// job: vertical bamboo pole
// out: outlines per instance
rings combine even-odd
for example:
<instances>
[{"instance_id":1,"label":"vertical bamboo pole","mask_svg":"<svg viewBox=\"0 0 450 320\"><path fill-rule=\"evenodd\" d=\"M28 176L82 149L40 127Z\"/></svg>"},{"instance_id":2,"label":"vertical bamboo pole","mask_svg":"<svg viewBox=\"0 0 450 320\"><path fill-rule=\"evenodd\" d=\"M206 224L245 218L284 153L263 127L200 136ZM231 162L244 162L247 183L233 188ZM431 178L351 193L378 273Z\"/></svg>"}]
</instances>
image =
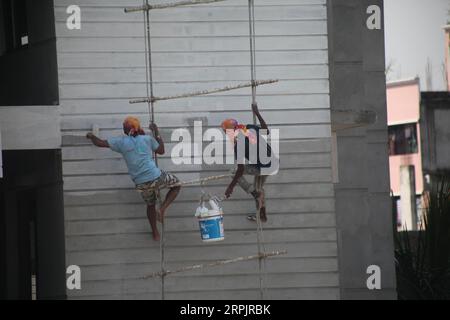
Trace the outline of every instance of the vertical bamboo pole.
<instances>
[{"instance_id":1,"label":"vertical bamboo pole","mask_svg":"<svg viewBox=\"0 0 450 320\"><path fill-rule=\"evenodd\" d=\"M153 78L152 61L151 31L150 26L150 14L149 10L144 10L145 30L146 35L145 40L146 70L147 90L147 94L150 98L148 101L149 112L150 118L150 123L153 124L155 119L154 112L154 105L155 103L154 96ZM161 281L161 300L165 300L165 227L164 220L162 220L161 225L160 250L160 259ZM157 193L158 205L161 206L161 201L160 192L158 188ZM158 158L155 152L153 155L154 159L156 165L158 165ZM148 0L144 0L144 5L148 7L149 5Z\"/></svg>"}]
</instances>

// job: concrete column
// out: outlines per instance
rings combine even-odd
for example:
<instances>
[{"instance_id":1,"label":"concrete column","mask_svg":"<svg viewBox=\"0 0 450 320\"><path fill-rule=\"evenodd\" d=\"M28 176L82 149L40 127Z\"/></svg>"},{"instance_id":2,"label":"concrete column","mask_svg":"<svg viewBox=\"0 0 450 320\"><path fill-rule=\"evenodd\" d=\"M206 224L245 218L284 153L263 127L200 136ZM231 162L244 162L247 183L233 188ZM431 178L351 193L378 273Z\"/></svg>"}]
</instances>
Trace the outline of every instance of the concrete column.
<instances>
[{"instance_id":1,"label":"concrete column","mask_svg":"<svg viewBox=\"0 0 450 320\"><path fill-rule=\"evenodd\" d=\"M337 165L339 174L335 182L336 213L339 244L339 274L342 299L397 299L396 288L391 205L389 194L389 160L386 146L387 142L387 125L384 44L384 29L382 20L378 28L367 28L367 22L373 13L367 13L370 6L376 5L381 11L380 19L383 17L383 0L327 0L330 78L330 98L332 114L332 127L336 132L338 155ZM381 290L370 290L367 286L367 268L372 265L378 265L382 269Z\"/></svg>"},{"instance_id":2,"label":"concrete column","mask_svg":"<svg viewBox=\"0 0 450 320\"><path fill-rule=\"evenodd\" d=\"M417 230L417 221L416 200L415 175L414 166L400 166L400 190L401 212L401 216L402 226L407 228L409 230Z\"/></svg>"}]
</instances>

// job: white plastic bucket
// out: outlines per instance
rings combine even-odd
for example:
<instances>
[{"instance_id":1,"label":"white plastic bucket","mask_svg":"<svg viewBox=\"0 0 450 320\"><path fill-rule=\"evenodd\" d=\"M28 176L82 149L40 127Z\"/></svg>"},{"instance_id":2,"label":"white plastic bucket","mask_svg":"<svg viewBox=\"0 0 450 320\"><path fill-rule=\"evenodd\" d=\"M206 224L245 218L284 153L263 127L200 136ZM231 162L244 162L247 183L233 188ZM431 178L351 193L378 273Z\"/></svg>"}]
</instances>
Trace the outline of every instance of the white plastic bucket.
<instances>
[{"instance_id":1,"label":"white plastic bucket","mask_svg":"<svg viewBox=\"0 0 450 320\"><path fill-rule=\"evenodd\" d=\"M203 242L215 242L224 240L224 234L223 217L222 213L217 215L210 216L204 217L200 217L198 218L201 236Z\"/></svg>"}]
</instances>

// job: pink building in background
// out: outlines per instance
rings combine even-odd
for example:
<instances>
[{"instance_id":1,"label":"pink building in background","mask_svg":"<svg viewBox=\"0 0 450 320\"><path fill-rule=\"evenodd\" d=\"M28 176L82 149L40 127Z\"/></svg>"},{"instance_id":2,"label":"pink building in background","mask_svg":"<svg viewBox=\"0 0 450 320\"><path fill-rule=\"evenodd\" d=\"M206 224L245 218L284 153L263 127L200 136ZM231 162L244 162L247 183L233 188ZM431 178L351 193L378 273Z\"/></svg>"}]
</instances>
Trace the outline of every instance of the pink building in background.
<instances>
[{"instance_id":1,"label":"pink building in background","mask_svg":"<svg viewBox=\"0 0 450 320\"><path fill-rule=\"evenodd\" d=\"M422 166L420 127L420 93L419 78L391 82L387 84L387 100L389 135L389 148L390 180L391 190L397 202L397 214L399 227L407 225L408 229L415 229L420 218L420 212L422 196L424 189Z\"/></svg>"}]
</instances>

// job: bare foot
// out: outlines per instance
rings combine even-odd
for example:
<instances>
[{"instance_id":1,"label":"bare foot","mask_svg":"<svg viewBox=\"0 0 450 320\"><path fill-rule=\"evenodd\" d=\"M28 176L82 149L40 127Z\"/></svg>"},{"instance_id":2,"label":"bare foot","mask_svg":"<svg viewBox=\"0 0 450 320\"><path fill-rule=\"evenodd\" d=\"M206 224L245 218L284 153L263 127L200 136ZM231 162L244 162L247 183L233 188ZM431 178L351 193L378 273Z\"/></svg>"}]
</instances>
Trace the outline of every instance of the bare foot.
<instances>
[{"instance_id":1,"label":"bare foot","mask_svg":"<svg viewBox=\"0 0 450 320\"><path fill-rule=\"evenodd\" d=\"M153 232L153 235L152 236L154 241L160 241L160 236L159 232Z\"/></svg>"},{"instance_id":2,"label":"bare foot","mask_svg":"<svg viewBox=\"0 0 450 320\"><path fill-rule=\"evenodd\" d=\"M266 209L265 207L261 207L260 212L260 218L261 222L265 223L266 221L267 223Z\"/></svg>"}]
</instances>

